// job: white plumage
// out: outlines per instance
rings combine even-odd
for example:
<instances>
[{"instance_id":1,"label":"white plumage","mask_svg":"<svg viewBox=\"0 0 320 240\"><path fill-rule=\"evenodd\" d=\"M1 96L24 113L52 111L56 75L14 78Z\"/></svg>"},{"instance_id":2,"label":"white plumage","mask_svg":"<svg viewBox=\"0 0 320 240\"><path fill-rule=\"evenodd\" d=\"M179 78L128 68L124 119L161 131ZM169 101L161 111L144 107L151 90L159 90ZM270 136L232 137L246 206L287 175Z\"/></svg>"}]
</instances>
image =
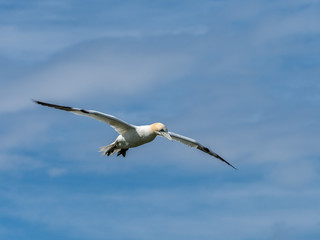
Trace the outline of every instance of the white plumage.
<instances>
[{"instance_id":1,"label":"white plumage","mask_svg":"<svg viewBox=\"0 0 320 240\"><path fill-rule=\"evenodd\" d=\"M156 136L161 136L165 137L171 141L174 140L178 141L184 144L198 149L219 159L235 169L236 168L217 154L206 147L202 145L195 140L172 132L168 132L168 131L165 125L161 123L155 123L150 125L138 126L133 125L119 119L111 115L91 110L87 110L52 104L34 100L34 102L41 105L58 109L71 112L75 114L90 117L108 124L116 130L119 134L116 140L111 144L100 148L100 150L103 154L108 156L117 153L117 156L121 155L126 156L126 153L129 148L134 148L154 140Z\"/></svg>"}]
</instances>

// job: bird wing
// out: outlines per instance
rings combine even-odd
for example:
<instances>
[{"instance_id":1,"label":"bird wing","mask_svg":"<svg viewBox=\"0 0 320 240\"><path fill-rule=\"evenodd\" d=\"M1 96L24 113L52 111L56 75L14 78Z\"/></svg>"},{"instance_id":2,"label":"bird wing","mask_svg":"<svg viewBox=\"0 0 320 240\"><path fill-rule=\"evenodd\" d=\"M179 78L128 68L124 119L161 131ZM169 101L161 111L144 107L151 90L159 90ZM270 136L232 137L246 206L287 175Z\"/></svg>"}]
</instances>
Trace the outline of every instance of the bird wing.
<instances>
[{"instance_id":1,"label":"bird wing","mask_svg":"<svg viewBox=\"0 0 320 240\"><path fill-rule=\"evenodd\" d=\"M169 132L169 133L172 138L173 139L191 147L195 148L195 147L200 150L210 155L215 157L220 160L224 162L233 168L236 169L236 168L224 159L217 154L206 147L205 147L199 143L195 140L178 134L171 132Z\"/></svg>"},{"instance_id":2,"label":"bird wing","mask_svg":"<svg viewBox=\"0 0 320 240\"><path fill-rule=\"evenodd\" d=\"M86 110L82 109L63 106L47 103L35 100L32 100L36 103L41 105L58 109L74 113L75 114L90 117L108 124L112 127L120 134L122 134L131 129L132 129L136 128L134 126L123 121L111 115L110 115L96 111L90 110Z\"/></svg>"}]
</instances>

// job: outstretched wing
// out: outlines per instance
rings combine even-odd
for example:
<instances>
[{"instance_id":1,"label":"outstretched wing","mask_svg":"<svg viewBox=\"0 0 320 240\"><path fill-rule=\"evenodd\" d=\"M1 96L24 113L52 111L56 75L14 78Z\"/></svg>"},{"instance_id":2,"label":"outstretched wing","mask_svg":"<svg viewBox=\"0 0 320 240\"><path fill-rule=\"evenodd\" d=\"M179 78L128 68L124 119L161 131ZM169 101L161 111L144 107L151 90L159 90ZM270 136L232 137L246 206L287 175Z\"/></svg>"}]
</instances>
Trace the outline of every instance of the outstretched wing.
<instances>
[{"instance_id":1,"label":"outstretched wing","mask_svg":"<svg viewBox=\"0 0 320 240\"><path fill-rule=\"evenodd\" d=\"M120 134L122 134L131 129L135 128L134 126L123 121L111 115L110 115L96 111L90 110L86 110L82 109L63 106L47 103L35 100L32 100L36 103L41 105L58 109L74 113L75 114L90 117L108 124L112 127Z\"/></svg>"},{"instance_id":2,"label":"outstretched wing","mask_svg":"<svg viewBox=\"0 0 320 240\"><path fill-rule=\"evenodd\" d=\"M191 147L195 147L200 150L210 155L215 157L220 160L224 162L233 168L236 169L236 168L224 159L217 154L206 147L205 147L199 143L195 140L178 134L171 132L169 132L169 133L172 138L173 139Z\"/></svg>"}]
</instances>

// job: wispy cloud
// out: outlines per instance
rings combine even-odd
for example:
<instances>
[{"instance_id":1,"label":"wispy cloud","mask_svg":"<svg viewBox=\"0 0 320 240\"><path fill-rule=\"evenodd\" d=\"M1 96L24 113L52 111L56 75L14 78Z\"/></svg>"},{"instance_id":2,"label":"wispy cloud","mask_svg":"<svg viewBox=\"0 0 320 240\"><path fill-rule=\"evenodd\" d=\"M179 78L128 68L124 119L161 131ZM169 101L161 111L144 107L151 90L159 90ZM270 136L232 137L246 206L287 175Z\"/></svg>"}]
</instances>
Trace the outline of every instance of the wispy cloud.
<instances>
[{"instance_id":1,"label":"wispy cloud","mask_svg":"<svg viewBox=\"0 0 320 240\"><path fill-rule=\"evenodd\" d=\"M64 168L50 168L48 171L48 175L51 177L58 177L63 175L68 171Z\"/></svg>"},{"instance_id":2,"label":"wispy cloud","mask_svg":"<svg viewBox=\"0 0 320 240\"><path fill-rule=\"evenodd\" d=\"M4 195L12 201L12 208L6 209L8 214L25 220L47 224L52 229L59 229L80 239L100 239L110 234L114 235L118 238L145 239L171 237L191 239L198 236L208 239L215 237L219 238L224 236L230 238L236 234L239 239L248 237L255 238L264 233L268 234L267 239L278 233L279 227L284 229L282 233L285 237L295 237L299 232L311 230L315 233L319 233L315 228L319 222L318 216L311 206L299 211L302 196L294 191L285 191L280 188L268 188L261 190L259 186L251 186L237 185L238 190L224 186L225 189L210 185L196 190L192 187L146 190L123 192L110 192L103 190L96 194L85 194L72 191L65 192L57 191L45 191L28 193L24 191L18 195L9 192ZM310 199L319 194L316 189L304 193L304 198ZM270 201L278 200L278 207L274 207ZM285 197L291 199L289 203L281 200ZM230 230L226 232L225 226ZM291 231L286 231L287 227Z\"/></svg>"},{"instance_id":3,"label":"wispy cloud","mask_svg":"<svg viewBox=\"0 0 320 240\"><path fill-rule=\"evenodd\" d=\"M154 51L149 48L154 44L144 41L125 41L118 44L113 41L104 40L96 42L80 45L43 66L39 69L35 68L26 76L22 76L2 88L2 98L7 100L2 102L1 110L12 112L31 105L28 99L35 98L46 99L44 98L67 100L87 96L100 95L104 94L114 97L118 95L131 94L148 91L148 88L157 86L157 82L167 82L177 77L182 76L188 72L188 67L191 61L190 56L184 54L179 51L158 50ZM137 49L138 50L129 50L127 45ZM19 88L15 88L16 84L19 84ZM170 72L170 76L166 73Z\"/></svg>"}]
</instances>

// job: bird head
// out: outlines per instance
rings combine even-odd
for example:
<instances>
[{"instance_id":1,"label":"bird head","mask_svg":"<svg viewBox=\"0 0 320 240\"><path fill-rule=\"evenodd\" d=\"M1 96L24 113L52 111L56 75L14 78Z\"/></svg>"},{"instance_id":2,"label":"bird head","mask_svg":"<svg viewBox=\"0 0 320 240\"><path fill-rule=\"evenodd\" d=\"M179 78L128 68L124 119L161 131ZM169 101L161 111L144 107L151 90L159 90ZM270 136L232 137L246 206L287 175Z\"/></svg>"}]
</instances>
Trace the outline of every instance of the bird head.
<instances>
[{"instance_id":1,"label":"bird head","mask_svg":"<svg viewBox=\"0 0 320 240\"><path fill-rule=\"evenodd\" d=\"M167 128L164 124L160 123L155 123L151 125L151 128L154 133L160 136L162 136L170 140L171 142L172 140L172 139L169 133L168 132Z\"/></svg>"}]
</instances>

